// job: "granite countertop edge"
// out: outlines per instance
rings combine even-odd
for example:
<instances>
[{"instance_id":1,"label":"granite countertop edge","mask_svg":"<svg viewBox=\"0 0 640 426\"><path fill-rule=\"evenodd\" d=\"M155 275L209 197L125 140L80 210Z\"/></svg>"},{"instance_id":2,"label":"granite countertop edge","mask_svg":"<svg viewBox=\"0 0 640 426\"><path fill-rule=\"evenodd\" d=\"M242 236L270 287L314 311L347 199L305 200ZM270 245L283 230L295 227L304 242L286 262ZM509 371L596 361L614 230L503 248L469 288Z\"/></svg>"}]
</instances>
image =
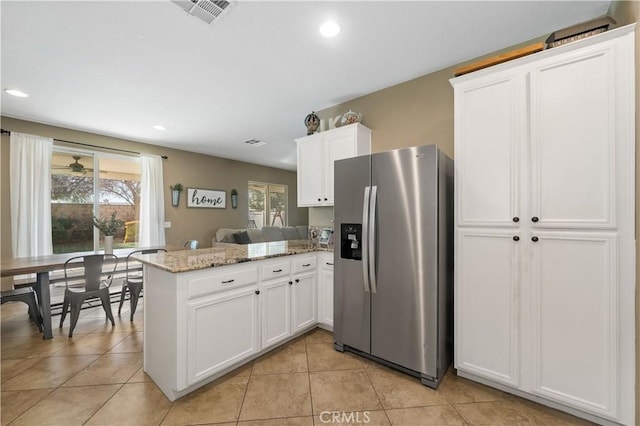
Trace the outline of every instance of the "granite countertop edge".
<instances>
[{"instance_id":1,"label":"granite countertop edge","mask_svg":"<svg viewBox=\"0 0 640 426\"><path fill-rule=\"evenodd\" d=\"M213 247L193 250L182 250L132 256L137 260L147 265L172 273L180 273L227 266L300 254L320 252L334 252L332 247L327 248L311 245L305 240L292 240L267 243L259 243L244 245L225 243L215 243Z\"/></svg>"}]
</instances>

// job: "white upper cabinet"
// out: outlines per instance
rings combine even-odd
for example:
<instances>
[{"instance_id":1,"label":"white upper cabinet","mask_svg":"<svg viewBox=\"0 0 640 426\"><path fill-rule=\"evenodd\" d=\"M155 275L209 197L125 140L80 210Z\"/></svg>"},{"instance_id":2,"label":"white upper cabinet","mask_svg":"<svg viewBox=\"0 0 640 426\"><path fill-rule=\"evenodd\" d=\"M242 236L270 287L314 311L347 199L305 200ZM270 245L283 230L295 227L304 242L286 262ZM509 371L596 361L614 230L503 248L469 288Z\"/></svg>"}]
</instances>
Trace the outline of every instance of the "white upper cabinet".
<instances>
[{"instance_id":1,"label":"white upper cabinet","mask_svg":"<svg viewBox=\"0 0 640 426\"><path fill-rule=\"evenodd\" d=\"M452 79L455 95L455 340L455 366L460 374L588 418L598 423L638 424L635 418L635 141L635 61L634 56L635 24Z\"/></svg>"},{"instance_id":2,"label":"white upper cabinet","mask_svg":"<svg viewBox=\"0 0 640 426\"><path fill-rule=\"evenodd\" d=\"M616 88L619 79L616 75L615 60L615 51L609 43L602 46L594 46L572 54L547 59L536 65L531 72L531 214L539 218L538 225L565 228L615 228L616 188L615 162L616 158L616 100L618 96Z\"/></svg>"},{"instance_id":3,"label":"white upper cabinet","mask_svg":"<svg viewBox=\"0 0 640 426\"><path fill-rule=\"evenodd\" d=\"M455 140L464 140L464 149L456 149L455 155L457 223L463 225L512 226L514 222L519 220L520 201L519 180L521 142L526 135L523 129L525 95L523 81L523 77L512 72L503 72L478 81L474 80L456 86L455 97Z\"/></svg>"},{"instance_id":4,"label":"white upper cabinet","mask_svg":"<svg viewBox=\"0 0 640 426\"><path fill-rule=\"evenodd\" d=\"M297 198L299 207L322 206L332 206L334 202L334 161L372 153L371 152L371 130L358 123L349 125L296 139L297 147Z\"/></svg>"}]
</instances>

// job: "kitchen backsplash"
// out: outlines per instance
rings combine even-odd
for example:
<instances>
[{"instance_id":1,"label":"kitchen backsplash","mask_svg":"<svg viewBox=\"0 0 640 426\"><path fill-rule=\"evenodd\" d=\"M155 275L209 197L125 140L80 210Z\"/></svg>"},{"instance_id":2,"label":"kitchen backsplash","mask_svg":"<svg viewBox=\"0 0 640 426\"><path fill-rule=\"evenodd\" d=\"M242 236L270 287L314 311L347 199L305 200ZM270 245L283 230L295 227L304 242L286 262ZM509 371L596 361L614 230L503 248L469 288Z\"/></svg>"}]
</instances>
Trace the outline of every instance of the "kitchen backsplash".
<instances>
[{"instance_id":1,"label":"kitchen backsplash","mask_svg":"<svg viewBox=\"0 0 640 426\"><path fill-rule=\"evenodd\" d=\"M334 207L310 207L308 210L308 224L311 226L321 226L327 224L333 224Z\"/></svg>"}]
</instances>

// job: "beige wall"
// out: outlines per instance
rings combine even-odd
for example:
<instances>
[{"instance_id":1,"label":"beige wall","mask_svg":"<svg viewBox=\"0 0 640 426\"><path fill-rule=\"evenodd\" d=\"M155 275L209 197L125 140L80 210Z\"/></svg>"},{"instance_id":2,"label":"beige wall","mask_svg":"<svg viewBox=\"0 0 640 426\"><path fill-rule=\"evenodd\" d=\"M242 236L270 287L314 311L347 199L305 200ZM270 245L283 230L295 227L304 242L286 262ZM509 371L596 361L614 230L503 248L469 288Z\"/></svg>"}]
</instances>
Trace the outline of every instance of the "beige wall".
<instances>
[{"instance_id":1,"label":"beige wall","mask_svg":"<svg viewBox=\"0 0 640 426\"><path fill-rule=\"evenodd\" d=\"M282 184L287 185L289 206L288 213L289 225L308 224L308 208L297 208L296 198L297 188L296 173L284 170L151 145L9 118L2 117L1 126L7 130L33 134L100 146L168 156L163 165L165 196L165 220L172 222L172 227L166 230L167 244L181 246L187 239L198 239L202 247L209 247L216 230L221 227L245 228L247 223L247 184L248 180ZM179 207L172 207L169 186L181 181L185 188L190 187L227 190L227 209L186 208L186 190L182 193ZM2 135L0 161L1 211L1 254L3 258L11 257L11 241L9 196L9 136ZM233 187L239 191L238 209L232 209L230 205L229 192Z\"/></svg>"},{"instance_id":2,"label":"beige wall","mask_svg":"<svg viewBox=\"0 0 640 426\"><path fill-rule=\"evenodd\" d=\"M323 119L340 115L351 109L363 114L362 123L373 130L372 141L372 152L377 152L418 145L436 143L444 152L453 157L453 90L449 82L453 75L453 70L463 64L459 64L452 67L441 70L320 111L316 113ZM608 15L614 18L620 26L640 21L640 1L612 1ZM640 164L640 65L640 29L636 29L636 164ZM640 389L640 318L640 287L637 282L640 277L640 247L637 247L636 300L636 389ZM549 34L545 34L537 38L482 57L491 56L539 41L543 41ZM640 229L640 205L636 210L636 230ZM640 183L636 178L636 205L640 197ZM640 420L640 403L636 403L636 418ZM469 59L470 63L481 58Z\"/></svg>"}]
</instances>

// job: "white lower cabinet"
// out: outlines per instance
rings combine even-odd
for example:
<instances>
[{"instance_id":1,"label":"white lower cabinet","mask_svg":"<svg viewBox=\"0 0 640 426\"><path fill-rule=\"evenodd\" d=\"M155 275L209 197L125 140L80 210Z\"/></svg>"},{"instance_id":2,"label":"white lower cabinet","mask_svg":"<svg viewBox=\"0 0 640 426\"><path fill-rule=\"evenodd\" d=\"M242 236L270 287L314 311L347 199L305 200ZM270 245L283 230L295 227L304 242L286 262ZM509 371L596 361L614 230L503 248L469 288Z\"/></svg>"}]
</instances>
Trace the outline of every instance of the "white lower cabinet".
<instances>
[{"instance_id":1,"label":"white lower cabinet","mask_svg":"<svg viewBox=\"0 0 640 426\"><path fill-rule=\"evenodd\" d=\"M261 339L262 347L265 348L272 346L288 338L291 334L291 279L288 277L261 283L260 296L261 328L262 334Z\"/></svg>"},{"instance_id":2,"label":"white lower cabinet","mask_svg":"<svg viewBox=\"0 0 640 426\"><path fill-rule=\"evenodd\" d=\"M237 290L228 291L207 297L199 298L187 303L187 354L188 384L192 385L213 373L231 365L259 351L258 308L257 284Z\"/></svg>"},{"instance_id":3,"label":"white lower cabinet","mask_svg":"<svg viewBox=\"0 0 640 426\"><path fill-rule=\"evenodd\" d=\"M333 279L334 275L333 270L333 261L334 263L333 253L327 253L318 253L319 264L318 283L318 322L323 325L333 330Z\"/></svg>"},{"instance_id":4,"label":"white lower cabinet","mask_svg":"<svg viewBox=\"0 0 640 426\"><path fill-rule=\"evenodd\" d=\"M316 288L317 276L315 271L308 273L295 275L293 278L292 293L292 334L309 327L317 322L316 315Z\"/></svg>"},{"instance_id":5,"label":"white lower cabinet","mask_svg":"<svg viewBox=\"0 0 640 426\"><path fill-rule=\"evenodd\" d=\"M260 312L262 336L261 340L263 349L273 346L285 340L291 336L312 326L317 322L316 317L316 285L317 279L316 275L317 255L305 255L294 256L292 260L288 260L286 265L282 263L269 263L262 268L262 277L270 278L275 274L281 277L260 282ZM309 271L291 275L289 271Z\"/></svg>"},{"instance_id":6,"label":"white lower cabinet","mask_svg":"<svg viewBox=\"0 0 640 426\"><path fill-rule=\"evenodd\" d=\"M144 369L168 398L173 401L278 345L311 329L318 324L318 253L308 253L181 273L172 273L145 264L145 298Z\"/></svg>"},{"instance_id":7,"label":"white lower cabinet","mask_svg":"<svg viewBox=\"0 0 640 426\"><path fill-rule=\"evenodd\" d=\"M476 231L467 230L458 232L456 244L456 255L466 262L458 264L457 277L458 283L454 297L456 301L455 320L457 330L455 334L456 364L457 368L500 383L513 386L519 386L519 287L518 271L520 246L509 230L492 231L488 230Z\"/></svg>"}]
</instances>

